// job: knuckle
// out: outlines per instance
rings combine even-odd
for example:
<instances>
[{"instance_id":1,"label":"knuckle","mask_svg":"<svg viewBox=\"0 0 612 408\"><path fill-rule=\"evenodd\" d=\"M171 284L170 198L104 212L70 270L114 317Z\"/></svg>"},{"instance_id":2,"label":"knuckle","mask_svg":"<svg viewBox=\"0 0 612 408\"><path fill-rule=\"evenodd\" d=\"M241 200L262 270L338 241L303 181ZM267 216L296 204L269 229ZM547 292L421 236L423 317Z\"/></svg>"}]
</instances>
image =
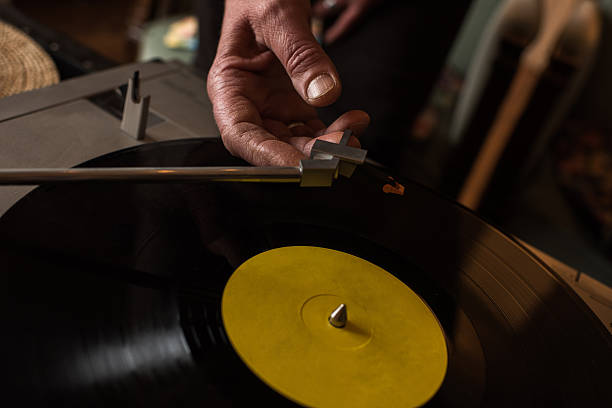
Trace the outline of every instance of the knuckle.
<instances>
[{"instance_id":1,"label":"knuckle","mask_svg":"<svg viewBox=\"0 0 612 408\"><path fill-rule=\"evenodd\" d=\"M235 156L236 155L233 149L232 139L231 135L226 132L221 132L221 138L224 146L231 154Z\"/></svg>"},{"instance_id":2,"label":"knuckle","mask_svg":"<svg viewBox=\"0 0 612 408\"><path fill-rule=\"evenodd\" d=\"M227 71L232 68L233 64L232 62L233 56L227 57L217 57L213 63L209 71L208 76L208 81L214 81L221 77Z\"/></svg>"},{"instance_id":3,"label":"knuckle","mask_svg":"<svg viewBox=\"0 0 612 408\"><path fill-rule=\"evenodd\" d=\"M289 51L287 61L285 61L286 70L290 76L298 76L306 72L321 61L321 56L316 47L311 41L301 40L303 41L288 42L287 47Z\"/></svg>"},{"instance_id":4,"label":"knuckle","mask_svg":"<svg viewBox=\"0 0 612 408\"><path fill-rule=\"evenodd\" d=\"M207 92L213 103L217 96L221 95L229 89L238 85L238 79L239 77L236 73L235 65L236 65L235 57L229 57L225 58L218 58L213 64L208 73L206 83Z\"/></svg>"},{"instance_id":5,"label":"knuckle","mask_svg":"<svg viewBox=\"0 0 612 408\"><path fill-rule=\"evenodd\" d=\"M222 141L226 149L233 155L241 158L251 163L256 163L258 158L261 154L261 142L259 139L258 130L253 124L246 122L238 122L229 127L224 127L221 136Z\"/></svg>"},{"instance_id":6,"label":"knuckle","mask_svg":"<svg viewBox=\"0 0 612 408\"><path fill-rule=\"evenodd\" d=\"M258 137L258 131L250 124L239 124L239 129L238 133L232 142L239 145L238 149L242 158L250 163L257 163L257 158L262 155L261 143Z\"/></svg>"},{"instance_id":7,"label":"knuckle","mask_svg":"<svg viewBox=\"0 0 612 408\"><path fill-rule=\"evenodd\" d=\"M237 156L241 156L242 151L241 147L243 147L244 141L240 130L238 124L232 128L231 125L229 128L224 125L223 130L221 133L221 138L223 143L225 147L232 155Z\"/></svg>"}]
</instances>

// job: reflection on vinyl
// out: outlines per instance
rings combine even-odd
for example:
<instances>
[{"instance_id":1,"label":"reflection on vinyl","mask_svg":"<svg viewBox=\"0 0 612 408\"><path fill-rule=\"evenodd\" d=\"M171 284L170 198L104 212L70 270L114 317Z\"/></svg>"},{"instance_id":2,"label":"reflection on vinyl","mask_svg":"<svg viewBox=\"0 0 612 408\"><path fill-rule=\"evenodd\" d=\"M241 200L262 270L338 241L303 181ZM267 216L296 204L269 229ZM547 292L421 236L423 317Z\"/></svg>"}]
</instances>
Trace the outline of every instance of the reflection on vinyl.
<instances>
[{"instance_id":1,"label":"reflection on vinyl","mask_svg":"<svg viewBox=\"0 0 612 408\"><path fill-rule=\"evenodd\" d=\"M382 171L364 165L349 179L339 179L332 188L303 188L293 185L255 184L81 184L40 187L21 200L0 219L0 263L2 267L2 348L3 396L27 406L251 406L337 405L351 391L378 390L373 378L390 385L388 398L365 399L363 406L389 406L391 401L430 406L611 406L612 338L591 311L560 279L516 243L468 211L411 182L395 181ZM335 338L353 338L328 322L337 295L347 306L347 328L361 323L360 317L377 319L371 334L378 348L401 346L399 360L414 362L414 369L432 373L422 394L417 379L397 378L403 367L392 367L383 355L364 356L340 381L349 381L338 388L331 378L327 392L340 392L331 399L308 399L317 383L311 378L331 360L342 361ZM145 145L107 155L86 163L85 167L234 165L243 163L227 154L218 141L194 140ZM267 276L269 286L259 286L263 278L247 280L237 301L242 318L228 318L222 310L224 290L232 274L279 250L292 269L318 271L298 276L274 268L277 273L248 269ZM304 353L312 358L303 375L286 358ZM289 299L307 296L304 287L321 285L313 295L330 295L310 302ZM249 350L248 338L254 335L262 324L256 350ZM276 381L284 375L292 380L289 389ZM288 308L268 306L274 300L286 301ZM265 260L272 270L281 259ZM304 253L287 248L311 248L303 259ZM252 365L251 357L266 357Z\"/></svg>"}]
</instances>

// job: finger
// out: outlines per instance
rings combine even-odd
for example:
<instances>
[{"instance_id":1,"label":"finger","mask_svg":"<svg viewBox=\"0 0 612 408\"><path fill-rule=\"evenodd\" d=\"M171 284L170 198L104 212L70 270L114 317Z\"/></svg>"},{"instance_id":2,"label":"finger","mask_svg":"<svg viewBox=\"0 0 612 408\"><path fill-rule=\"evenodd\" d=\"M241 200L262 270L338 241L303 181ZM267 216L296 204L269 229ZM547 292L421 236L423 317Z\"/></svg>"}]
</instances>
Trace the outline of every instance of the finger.
<instances>
[{"instance_id":1,"label":"finger","mask_svg":"<svg viewBox=\"0 0 612 408\"><path fill-rule=\"evenodd\" d=\"M309 127L315 131L315 133L320 131L326 128L324 122L319 119L312 119L306 122L306 123Z\"/></svg>"},{"instance_id":2,"label":"finger","mask_svg":"<svg viewBox=\"0 0 612 408\"><path fill-rule=\"evenodd\" d=\"M289 143L292 147L301 152L304 157L308 157L308 155L304 154L305 145L315 139L311 138L313 137L296 136L292 136L292 137L288 139L287 143Z\"/></svg>"},{"instance_id":3,"label":"finger","mask_svg":"<svg viewBox=\"0 0 612 408\"><path fill-rule=\"evenodd\" d=\"M356 4L357 5L350 6L344 10L333 24L325 33L325 44L331 44L351 29L357 23L364 13L364 9Z\"/></svg>"},{"instance_id":4,"label":"finger","mask_svg":"<svg viewBox=\"0 0 612 408\"><path fill-rule=\"evenodd\" d=\"M308 140L301 148L301 150L305 156L309 157L311 153L312 148L317 140L322 140L334 143L339 143L342 138L344 132L333 132ZM348 142L348 146L360 148L361 146L358 139L354 136L351 136Z\"/></svg>"},{"instance_id":5,"label":"finger","mask_svg":"<svg viewBox=\"0 0 612 408\"><path fill-rule=\"evenodd\" d=\"M270 133L263 128L251 123L242 123L234 126L227 132L222 132L221 136L225 145L231 153L240 157L252 164L258 166L297 166L300 160L306 157L303 153Z\"/></svg>"},{"instance_id":6,"label":"finger","mask_svg":"<svg viewBox=\"0 0 612 408\"><path fill-rule=\"evenodd\" d=\"M341 141L344 131L340 132L334 132L323 135L316 138L312 140L312 145L317 140L322 140L337 144ZM360 148L361 145L358 138L352 135L351 136L347 144L348 146Z\"/></svg>"},{"instance_id":7,"label":"finger","mask_svg":"<svg viewBox=\"0 0 612 408\"><path fill-rule=\"evenodd\" d=\"M312 12L314 16L321 18L326 18L338 14L342 9L346 7L346 0L319 0L313 4L312 8Z\"/></svg>"},{"instance_id":8,"label":"finger","mask_svg":"<svg viewBox=\"0 0 612 408\"><path fill-rule=\"evenodd\" d=\"M302 152L305 156L309 156L311 150L314 143L318 138L335 143L338 143L341 139L343 132L333 132L333 133L317 137L319 138L305 137L292 137L290 140L290 144L294 147Z\"/></svg>"},{"instance_id":9,"label":"finger","mask_svg":"<svg viewBox=\"0 0 612 408\"><path fill-rule=\"evenodd\" d=\"M285 140L289 138L292 134L286 124L280 121L276 120L268 119L263 119L263 125L266 130L281 140Z\"/></svg>"},{"instance_id":10,"label":"finger","mask_svg":"<svg viewBox=\"0 0 612 408\"><path fill-rule=\"evenodd\" d=\"M289 128L289 129L292 135L292 136L299 137L305 137L312 138L314 135L315 131L303 122L299 122L288 126L290 127Z\"/></svg>"},{"instance_id":11,"label":"finger","mask_svg":"<svg viewBox=\"0 0 612 408\"><path fill-rule=\"evenodd\" d=\"M333 64L313 36L310 30L308 8L296 7L277 8L262 29L265 43L275 54L281 62L292 82L294 88L305 102L313 106L322 107L333 103L339 96L341 92L341 86L338 74Z\"/></svg>"},{"instance_id":12,"label":"finger","mask_svg":"<svg viewBox=\"0 0 612 408\"><path fill-rule=\"evenodd\" d=\"M330 125L330 126L315 133L315 136L319 136L325 134L350 129L356 136L360 136L367 128L370 122L370 117L366 112L358 110L353 110L343 114Z\"/></svg>"}]
</instances>

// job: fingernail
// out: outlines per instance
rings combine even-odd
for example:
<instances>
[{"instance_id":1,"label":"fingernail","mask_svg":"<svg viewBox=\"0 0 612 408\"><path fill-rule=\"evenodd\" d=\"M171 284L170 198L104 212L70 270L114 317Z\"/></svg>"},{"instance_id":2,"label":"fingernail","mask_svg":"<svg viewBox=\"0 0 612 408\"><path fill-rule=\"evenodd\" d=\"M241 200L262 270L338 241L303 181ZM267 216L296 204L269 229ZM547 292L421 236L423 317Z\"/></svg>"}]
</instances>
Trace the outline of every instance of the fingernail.
<instances>
[{"instance_id":1,"label":"fingernail","mask_svg":"<svg viewBox=\"0 0 612 408\"><path fill-rule=\"evenodd\" d=\"M325 73L318 76L312 80L308 86L307 91L307 95L309 99L317 99L323 96L335 87L335 82L329 74Z\"/></svg>"}]
</instances>

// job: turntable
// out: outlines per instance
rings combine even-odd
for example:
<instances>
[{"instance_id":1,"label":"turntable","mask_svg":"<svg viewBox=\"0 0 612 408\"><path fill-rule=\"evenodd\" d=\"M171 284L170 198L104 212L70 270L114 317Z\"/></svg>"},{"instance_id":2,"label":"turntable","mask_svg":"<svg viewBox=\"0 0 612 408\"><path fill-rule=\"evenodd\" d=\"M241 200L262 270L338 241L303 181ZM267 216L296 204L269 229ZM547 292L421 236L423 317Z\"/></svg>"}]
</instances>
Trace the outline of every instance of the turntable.
<instances>
[{"instance_id":1,"label":"turntable","mask_svg":"<svg viewBox=\"0 0 612 408\"><path fill-rule=\"evenodd\" d=\"M558 272L554 272L529 250L467 210L414 183L399 179L341 146L321 146L310 162L279 177L249 173L243 162L229 155L215 135L201 81L181 65L152 63L121 68L0 101L0 158L3 168L77 168L73 170L14 174L14 185L27 176L54 182L37 187L1 187L0 256L4 278L2 296L4 396L23 405L238 406L612 406L612 336L603 311L597 315ZM151 95L149 112L132 109L147 122L121 128L122 106L114 90L139 69L143 95ZM111 176L122 169L132 181L113 182ZM226 169L236 169L238 177L221 176ZM282 183L236 182L245 181L291 181Z\"/></svg>"}]
</instances>

